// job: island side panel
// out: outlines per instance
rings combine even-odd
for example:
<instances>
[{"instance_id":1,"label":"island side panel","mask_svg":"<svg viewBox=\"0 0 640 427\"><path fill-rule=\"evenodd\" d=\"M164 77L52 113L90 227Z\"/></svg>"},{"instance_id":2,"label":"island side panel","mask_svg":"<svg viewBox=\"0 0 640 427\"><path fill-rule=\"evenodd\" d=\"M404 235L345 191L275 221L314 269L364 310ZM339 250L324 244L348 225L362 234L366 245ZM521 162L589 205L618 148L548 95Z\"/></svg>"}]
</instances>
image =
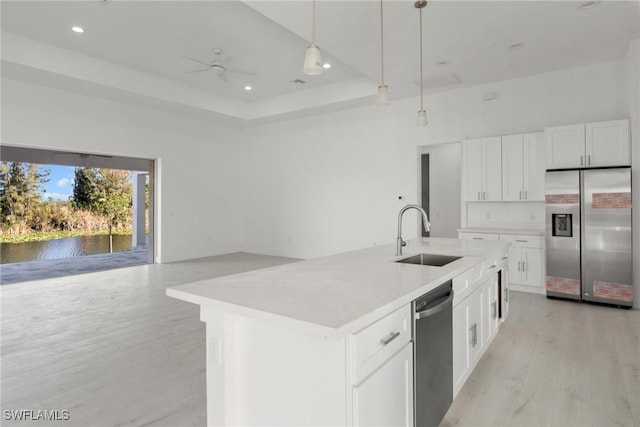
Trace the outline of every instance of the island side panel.
<instances>
[{"instance_id":1,"label":"island side panel","mask_svg":"<svg viewBox=\"0 0 640 427\"><path fill-rule=\"evenodd\" d=\"M325 338L250 318L221 312L206 306L201 306L201 320L206 322L207 416L208 426L237 425L252 426L347 425L346 395L347 387L346 360L346 338Z\"/></svg>"}]
</instances>

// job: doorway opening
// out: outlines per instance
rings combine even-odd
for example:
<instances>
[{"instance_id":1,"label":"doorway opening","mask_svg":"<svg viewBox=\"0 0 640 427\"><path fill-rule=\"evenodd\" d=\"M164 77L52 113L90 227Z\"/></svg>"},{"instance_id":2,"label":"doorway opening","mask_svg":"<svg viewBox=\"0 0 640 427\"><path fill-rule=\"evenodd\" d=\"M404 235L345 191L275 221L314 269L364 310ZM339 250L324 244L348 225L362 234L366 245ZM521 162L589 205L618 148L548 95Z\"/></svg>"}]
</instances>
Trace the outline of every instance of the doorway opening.
<instances>
[{"instance_id":1,"label":"doorway opening","mask_svg":"<svg viewBox=\"0 0 640 427\"><path fill-rule=\"evenodd\" d=\"M427 212L431 225L431 231L427 232L422 225L422 237L438 237L457 238L461 222L461 142L456 142L431 145L418 147L419 169L419 198L422 208Z\"/></svg>"},{"instance_id":2,"label":"doorway opening","mask_svg":"<svg viewBox=\"0 0 640 427\"><path fill-rule=\"evenodd\" d=\"M154 160L97 154L81 153L3 146L0 168L0 206L2 213L0 232L2 284L28 281L151 263L154 259Z\"/></svg>"}]
</instances>

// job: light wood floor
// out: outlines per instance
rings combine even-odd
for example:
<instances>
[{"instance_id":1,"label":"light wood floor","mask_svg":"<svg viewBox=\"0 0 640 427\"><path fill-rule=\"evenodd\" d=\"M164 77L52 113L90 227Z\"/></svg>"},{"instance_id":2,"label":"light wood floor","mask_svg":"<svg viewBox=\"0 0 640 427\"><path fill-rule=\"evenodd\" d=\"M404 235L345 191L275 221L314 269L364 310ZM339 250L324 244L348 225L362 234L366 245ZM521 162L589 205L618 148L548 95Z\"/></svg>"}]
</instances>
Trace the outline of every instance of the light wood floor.
<instances>
[{"instance_id":1,"label":"light wood floor","mask_svg":"<svg viewBox=\"0 0 640 427\"><path fill-rule=\"evenodd\" d=\"M206 425L205 376L205 324L199 321L199 310L197 306L166 297L165 290L168 286L290 262L292 259L244 254L235 254L174 264L147 265L62 278L0 286L1 382L1 426L8 426L202 426ZM4 416L4 410L70 410L70 421L56 421L8 422Z\"/></svg>"},{"instance_id":2,"label":"light wood floor","mask_svg":"<svg viewBox=\"0 0 640 427\"><path fill-rule=\"evenodd\" d=\"M2 426L205 426L204 324L199 321L197 306L165 297L165 288L176 284L289 262L290 259L242 254L225 256L174 264L148 265L63 278L0 286L1 410L69 410L71 418L66 422L8 422L2 416ZM640 426L640 312L547 299L536 295L512 293L511 314L449 411L442 425L479 426L609 426Z\"/></svg>"},{"instance_id":3,"label":"light wood floor","mask_svg":"<svg viewBox=\"0 0 640 427\"><path fill-rule=\"evenodd\" d=\"M548 300L544 296L512 292L511 317L501 326L500 331L470 377L442 422L441 427L462 426L640 426L640 311L614 308L560 300Z\"/></svg>"}]
</instances>

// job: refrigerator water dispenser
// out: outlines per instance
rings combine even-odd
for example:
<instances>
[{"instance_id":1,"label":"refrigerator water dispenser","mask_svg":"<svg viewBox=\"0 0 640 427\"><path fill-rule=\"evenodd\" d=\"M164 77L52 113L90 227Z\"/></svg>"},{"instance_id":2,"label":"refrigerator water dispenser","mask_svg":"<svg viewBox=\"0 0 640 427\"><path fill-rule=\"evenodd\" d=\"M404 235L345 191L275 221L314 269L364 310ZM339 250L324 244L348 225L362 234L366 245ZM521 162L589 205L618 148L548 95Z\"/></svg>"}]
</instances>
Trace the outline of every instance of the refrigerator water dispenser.
<instances>
[{"instance_id":1,"label":"refrigerator water dispenser","mask_svg":"<svg viewBox=\"0 0 640 427\"><path fill-rule=\"evenodd\" d=\"M553 228L552 235L558 237L572 237L572 214L552 214L552 220Z\"/></svg>"}]
</instances>

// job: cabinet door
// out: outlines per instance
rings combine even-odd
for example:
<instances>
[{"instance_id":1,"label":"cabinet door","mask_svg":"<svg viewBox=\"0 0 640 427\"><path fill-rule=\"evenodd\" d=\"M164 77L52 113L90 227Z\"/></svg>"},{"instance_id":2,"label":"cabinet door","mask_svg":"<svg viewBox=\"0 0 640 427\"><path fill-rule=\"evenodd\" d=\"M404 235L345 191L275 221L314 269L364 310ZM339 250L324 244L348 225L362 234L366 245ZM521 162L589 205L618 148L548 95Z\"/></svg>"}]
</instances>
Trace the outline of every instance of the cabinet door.
<instances>
[{"instance_id":1,"label":"cabinet door","mask_svg":"<svg viewBox=\"0 0 640 427\"><path fill-rule=\"evenodd\" d=\"M485 323L485 327L483 331L484 335L484 342L486 343L490 342L494 335L496 334L498 326L498 299L497 294L498 286L498 277L495 273L484 283L484 307L485 311L484 315Z\"/></svg>"},{"instance_id":2,"label":"cabinet door","mask_svg":"<svg viewBox=\"0 0 640 427\"><path fill-rule=\"evenodd\" d=\"M482 200L483 191L482 172L483 145L480 139L465 141L463 145L463 163L465 166L464 171L466 174L466 186L465 199L468 201L477 201Z\"/></svg>"},{"instance_id":3,"label":"cabinet door","mask_svg":"<svg viewBox=\"0 0 640 427\"><path fill-rule=\"evenodd\" d=\"M522 249L518 247L511 246L509 249L509 261L508 259L509 267L509 283L518 284L522 284L521 270L522 260Z\"/></svg>"},{"instance_id":4,"label":"cabinet door","mask_svg":"<svg viewBox=\"0 0 640 427\"><path fill-rule=\"evenodd\" d=\"M502 148L501 137L483 138L483 179L484 187L483 200L490 201L498 201L502 200Z\"/></svg>"},{"instance_id":5,"label":"cabinet door","mask_svg":"<svg viewBox=\"0 0 640 427\"><path fill-rule=\"evenodd\" d=\"M521 271L522 279L522 284L530 286L543 287L543 250L535 248L522 248L522 273Z\"/></svg>"},{"instance_id":6,"label":"cabinet door","mask_svg":"<svg viewBox=\"0 0 640 427\"><path fill-rule=\"evenodd\" d=\"M501 276L500 280L501 286L501 314L502 320L506 320L509 314L509 283L511 271L510 272L510 267L502 269L500 272Z\"/></svg>"},{"instance_id":7,"label":"cabinet door","mask_svg":"<svg viewBox=\"0 0 640 427\"><path fill-rule=\"evenodd\" d=\"M471 364L471 356L470 352L471 342L471 324L469 316L469 297L458 305L453 310L453 373L454 379L453 383L454 393L454 398L458 394L470 372Z\"/></svg>"},{"instance_id":8,"label":"cabinet door","mask_svg":"<svg viewBox=\"0 0 640 427\"><path fill-rule=\"evenodd\" d=\"M523 135L511 135L502 137L502 200L507 201L517 201L524 200L523 164L524 152Z\"/></svg>"},{"instance_id":9,"label":"cabinet door","mask_svg":"<svg viewBox=\"0 0 640 427\"><path fill-rule=\"evenodd\" d=\"M529 201L544 201L545 181L545 151L544 134L540 132L538 133L525 134L523 137L523 199Z\"/></svg>"},{"instance_id":10,"label":"cabinet door","mask_svg":"<svg viewBox=\"0 0 640 427\"><path fill-rule=\"evenodd\" d=\"M484 316L485 311L484 302L484 287L480 286L469 298L469 313L471 337L470 342L470 352L471 368L473 368L481 356L484 348L484 329L485 325Z\"/></svg>"},{"instance_id":11,"label":"cabinet door","mask_svg":"<svg viewBox=\"0 0 640 427\"><path fill-rule=\"evenodd\" d=\"M579 167L584 166L585 162L585 124L562 126L545 128L546 162L546 169L557 169Z\"/></svg>"},{"instance_id":12,"label":"cabinet door","mask_svg":"<svg viewBox=\"0 0 640 427\"><path fill-rule=\"evenodd\" d=\"M412 427L414 423L413 414L413 343L408 343L402 350L386 362L376 371L357 386L353 388L353 426L399 426Z\"/></svg>"},{"instance_id":13,"label":"cabinet door","mask_svg":"<svg viewBox=\"0 0 640 427\"><path fill-rule=\"evenodd\" d=\"M631 164L631 152L629 130L629 120L619 120L586 124L586 166L594 167L607 166L627 166Z\"/></svg>"}]
</instances>

